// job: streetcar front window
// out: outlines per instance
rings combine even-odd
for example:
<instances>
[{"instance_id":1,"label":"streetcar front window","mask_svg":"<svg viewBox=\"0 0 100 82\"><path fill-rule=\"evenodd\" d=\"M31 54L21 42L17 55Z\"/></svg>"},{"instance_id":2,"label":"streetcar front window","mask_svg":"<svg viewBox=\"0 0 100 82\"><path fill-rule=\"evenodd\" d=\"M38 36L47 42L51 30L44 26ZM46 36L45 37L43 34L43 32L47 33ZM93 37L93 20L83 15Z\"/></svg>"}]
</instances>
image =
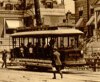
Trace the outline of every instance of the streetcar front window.
<instances>
[{"instance_id":1,"label":"streetcar front window","mask_svg":"<svg viewBox=\"0 0 100 82\"><path fill-rule=\"evenodd\" d=\"M58 48L77 48L78 46L77 47L78 41L78 39L74 36L69 36L71 37L67 36L65 37L58 37L55 43Z\"/></svg>"}]
</instances>

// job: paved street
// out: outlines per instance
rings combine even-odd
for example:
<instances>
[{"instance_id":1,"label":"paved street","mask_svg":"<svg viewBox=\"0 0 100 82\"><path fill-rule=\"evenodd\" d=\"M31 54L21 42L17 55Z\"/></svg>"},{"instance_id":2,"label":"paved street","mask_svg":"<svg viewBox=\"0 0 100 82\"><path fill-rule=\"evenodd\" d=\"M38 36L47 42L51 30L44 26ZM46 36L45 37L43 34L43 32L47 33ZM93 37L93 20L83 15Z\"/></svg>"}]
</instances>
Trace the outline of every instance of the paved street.
<instances>
[{"instance_id":1,"label":"paved street","mask_svg":"<svg viewBox=\"0 0 100 82\"><path fill-rule=\"evenodd\" d=\"M52 79L53 75L51 71L41 72L38 70L34 70L30 71L25 69L24 67L20 66L8 66L8 67L7 69L3 68L1 68L1 65L2 61L0 57L0 82L100 82L100 71L94 72L90 69L89 70L75 69L77 68L66 69L62 72L64 72L64 77L65 78L61 79L59 74L57 74L57 79ZM9 60L8 61L9 63Z\"/></svg>"},{"instance_id":2,"label":"paved street","mask_svg":"<svg viewBox=\"0 0 100 82\"><path fill-rule=\"evenodd\" d=\"M64 77L65 78L61 79L59 74L57 74L57 79L52 79L53 75L52 72L48 71L49 72L45 72L35 71L36 70L32 71L26 70L25 68L18 66L8 66L8 67L7 69L3 68L0 68L0 82L100 82L100 72L93 72L90 70L84 70L86 71L73 69L68 69L65 71L64 72Z\"/></svg>"}]
</instances>

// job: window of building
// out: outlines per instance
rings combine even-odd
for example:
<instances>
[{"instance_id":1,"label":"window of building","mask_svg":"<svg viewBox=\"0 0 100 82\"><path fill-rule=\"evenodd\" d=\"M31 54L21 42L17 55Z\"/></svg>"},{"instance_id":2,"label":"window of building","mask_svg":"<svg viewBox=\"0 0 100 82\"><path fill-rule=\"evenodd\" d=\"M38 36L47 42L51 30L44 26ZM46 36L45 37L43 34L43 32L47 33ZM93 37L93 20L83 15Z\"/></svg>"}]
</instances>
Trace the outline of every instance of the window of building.
<instances>
[{"instance_id":1,"label":"window of building","mask_svg":"<svg viewBox=\"0 0 100 82\"><path fill-rule=\"evenodd\" d=\"M46 3L45 7L48 8L53 8L53 2L46 2Z\"/></svg>"},{"instance_id":2,"label":"window of building","mask_svg":"<svg viewBox=\"0 0 100 82\"><path fill-rule=\"evenodd\" d=\"M33 5L34 4L28 3L26 6L26 10L31 9Z\"/></svg>"},{"instance_id":3,"label":"window of building","mask_svg":"<svg viewBox=\"0 0 100 82\"><path fill-rule=\"evenodd\" d=\"M45 0L41 0L41 2L44 6L46 2Z\"/></svg>"},{"instance_id":4,"label":"window of building","mask_svg":"<svg viewBox=\"0 0 100 82\"><path fill-rule=\"evenodd\" d=\"M66 23L66 19L63 19L63 23Z\"/></svg>"},{"instance_id":5,"label":"window of building","mask_svg":"<svg viewBox=\"0 0 100 82\"><path fill-rule=\"evenodd\" d=\"M33 21L32 16L29 16L24 18L24 23L26 27L28 27L32 25L33 25Z\"/></svg>"},{"instance_id":6,"label":"window of building","mask_svg":"<svg viewBox=\"0 0 100 82\"><path fill-rule=\"evenodd\" d=\"M83 10L79 11L79 16L80 18L83 14Z\"/></svg>"},{"instance_id":7,"label":"window of building","mask_svg":"<svg viewBox=\"0 0 100 82\"><path fill-rule=\"evenodd\" d=\"M4 3L4 1L0 1L0 7L3 7Z\"/></svg>"},{"instance_id":8,"label":"window of building","mask_svg":"<svg viewBox=\"0 0 100 82\"><path fill-rule=\"evenodd\" d=\"M91 12L92 16L94 13L94 9L92 7Z\"/></svg>"},{"instance_id":9,"label":"window of building","mask_svg":"<svg viewBox=\"0 0 100 82\"><path fill-rule=\"evenodd\" d=\"M13 10L13 4L8 3L8 4L5 5L5 10Z\"/></svg>"},{"instance_id":10,"label":"window of building","mask_svg":"<svg viewBox=\"0 0 100 82\"><path fill-rule=\"evenodd\" d=\"M93 7L90 11L93 16L94 13L94 9Z\"/></svg>"},{"instance_id":11,"label":"window of building","mask_svg":"<svg viewBox=\"0 0 100 82\"><path fill-rule=\"evenodd\" d=\"M90 5L90 14L93 15L94 14L94 10L93 6Z\"/></svg>"},{"instance_id":12,"label":"window of building","mask_svg":"<svg viewBox=\"0 0 100 82\"><path fill-rule=\"evenodd\" d=\"M15 4L14 7L15 10L20 10L20 4Z\"/></svg>"},{"instance_id":13,"label":"window of building","mask_svg":"<svg viewBox=\"0 0 100 82\"><path fill-rule=\"evenodd\" d=\"M79 17L81 17L83 14L83 7L79 7L78 9L79 13Z\"/></svg>"}]
</instances>

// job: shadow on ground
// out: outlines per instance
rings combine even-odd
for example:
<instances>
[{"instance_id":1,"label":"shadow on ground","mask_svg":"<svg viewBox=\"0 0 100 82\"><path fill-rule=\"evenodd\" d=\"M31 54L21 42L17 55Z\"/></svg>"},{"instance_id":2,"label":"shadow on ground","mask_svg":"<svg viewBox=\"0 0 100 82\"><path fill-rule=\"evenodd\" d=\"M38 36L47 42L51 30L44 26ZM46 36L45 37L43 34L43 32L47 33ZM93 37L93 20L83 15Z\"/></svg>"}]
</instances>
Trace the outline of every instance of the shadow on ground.
<instances>
[{"instance_id":1,"label":"shadow on ground","mask_svg":"<svg viewBox=\"0 0 100 82\"><path fill-rule=\"evenodd\" d=\"M41 68L34 67L28 68L21 66L12 66L14 67L10 66L6 69L11 70L23 71L36 72L43 72L52 73L53 72L52 69L50 69L39 67ZM86 72L76 71L78 72L74 71L70 71L66 70L68 71L63 71L64 74L86 74Z\"/></svg>"}]
</instances>

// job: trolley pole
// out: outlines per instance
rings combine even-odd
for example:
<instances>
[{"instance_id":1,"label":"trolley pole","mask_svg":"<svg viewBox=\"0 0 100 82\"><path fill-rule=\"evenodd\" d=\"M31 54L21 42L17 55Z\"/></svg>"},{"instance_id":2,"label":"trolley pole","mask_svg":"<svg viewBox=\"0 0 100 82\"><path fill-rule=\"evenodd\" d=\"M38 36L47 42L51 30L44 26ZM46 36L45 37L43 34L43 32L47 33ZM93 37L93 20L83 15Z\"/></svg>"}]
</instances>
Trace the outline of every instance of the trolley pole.
<instances>
[{"instance_id":1,"label":"trolley pole","mask_svg":"<svg viewBox=\"0 0 100 82\"><path fill-rule=\"evenodd\" d=\"M41 18L40 9L39 0L34 0L35 13L36 23L37 26L41 26L42 24Z\"/></svg>"}]
</instances>

